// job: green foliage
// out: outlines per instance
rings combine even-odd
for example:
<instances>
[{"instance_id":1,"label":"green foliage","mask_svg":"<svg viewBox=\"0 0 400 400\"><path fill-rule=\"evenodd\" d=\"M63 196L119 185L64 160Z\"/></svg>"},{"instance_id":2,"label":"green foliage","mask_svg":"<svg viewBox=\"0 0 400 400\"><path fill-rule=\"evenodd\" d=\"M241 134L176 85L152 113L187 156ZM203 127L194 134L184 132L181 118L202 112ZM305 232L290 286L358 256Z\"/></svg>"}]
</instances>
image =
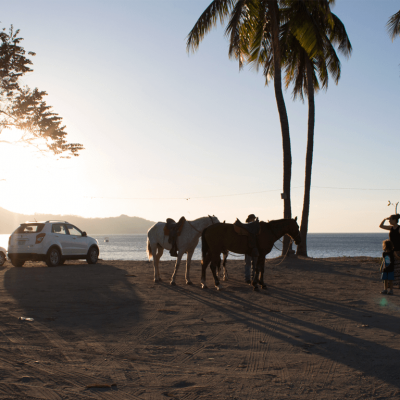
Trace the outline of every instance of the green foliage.
<instances>
[{"instance_id":1,"label":"green foliage","mask_svg":"<svg viewBox=\"0 0 400 400\"><path fill-rule=\"evenodd\" d=\"M312 86L315 92L322 88L327 89L329 73L337 84L340 78L341 66L335 48L346 57L350 56L352 47L343 24L337 16L331 12L328 1L298 1L295 6L285 11L287 15L281 29L282 62L285 67L285 80L286 88L293 83L293 98L299 97L304 101L304 94L308 96L307 73L307 64L312 70Z\"/></svg>"},{"instance_id":2,"label":"green foliage","mask_svg":"<svg viewBox=\"0 0 400 400\"><path fill-rule=\"evenodd\" d=\"M66 139L67 133L61 117L52 111L52 107L47 105L44 99L47 93L36 88L32 90L28 86L20 87L20 78L28 72L32 72L32 61L26 57L26 52L20 44L23 39L19 37L19 30L14 31L12 25L8 33L3 30L0 34L0 134L4 129L17 128L23 135L16 141L29 145L33 145L41 151L45 150L50 151L57 155L63 154L63 159L71 156L79 156L78 152L84 148L81 144L67 143ZM28 55L35 56L34 52L29 52Z\"/></svg>"}]
</instances>

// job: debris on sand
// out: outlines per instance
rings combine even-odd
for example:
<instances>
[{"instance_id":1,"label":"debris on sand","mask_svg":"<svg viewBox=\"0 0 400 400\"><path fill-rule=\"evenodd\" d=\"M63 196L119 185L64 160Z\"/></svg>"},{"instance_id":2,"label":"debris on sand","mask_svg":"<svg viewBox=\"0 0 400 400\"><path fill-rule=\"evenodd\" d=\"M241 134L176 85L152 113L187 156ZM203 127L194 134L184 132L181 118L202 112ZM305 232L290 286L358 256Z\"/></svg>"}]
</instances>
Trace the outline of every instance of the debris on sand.
<instances>
[{"instance_id":1,"label":"debris on sand","mask_svg":"<svg viewBox=\"0 0 400 400\"><path fill-rule=\"evenodd\" d=\"M18 319L22 321L27 321L31 322L34 321L34 318L24 317L19 317Z\"/></svg>"},{"instance_id":2,"label":"debris on sand","mask_svg":"<svg viewBox=\"0 0 400 400\"><path fill-rule=\"evenodd\" d=\"M117 386L117 384L115 383L110 384L94 383L96 384L91 384L86 386L87 389L96 388L111 388Z\"/></svg>"}]
</instances>

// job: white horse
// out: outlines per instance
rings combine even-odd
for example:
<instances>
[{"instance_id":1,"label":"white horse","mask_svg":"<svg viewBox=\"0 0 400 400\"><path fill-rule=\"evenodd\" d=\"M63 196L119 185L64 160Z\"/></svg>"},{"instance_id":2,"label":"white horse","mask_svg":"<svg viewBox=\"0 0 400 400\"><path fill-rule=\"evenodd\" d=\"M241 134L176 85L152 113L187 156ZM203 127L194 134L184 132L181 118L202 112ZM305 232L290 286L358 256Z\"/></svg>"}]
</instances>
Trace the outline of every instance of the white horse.
<instances>
[{"instance_id":1,"label":"white horse","mask_svg":"<svg viewBox=\"0 0 400 400\"><path fill-rule=\"evenodd\" d=\"M183 254L187 253L186 270L185 276L186 284L191 285L192 283L189 276L190 270L190 265L192 256L204 229L213 224L219 223L218 217L213 216L209 216L199 218L193 221L186 221L180 234L177 238L178 257L177 258L174 271L171 280L171 285L175 285L175 279ZM168 241L169 237L164 234L164 228L167 223L161 222L157 222L148 230L147 239L147 252L149 260L153 257L154 275L154 282L162 281L159 274L159 261L163 253L163 249L171 250L172 246Z\"/></svg>"}]
</instances>

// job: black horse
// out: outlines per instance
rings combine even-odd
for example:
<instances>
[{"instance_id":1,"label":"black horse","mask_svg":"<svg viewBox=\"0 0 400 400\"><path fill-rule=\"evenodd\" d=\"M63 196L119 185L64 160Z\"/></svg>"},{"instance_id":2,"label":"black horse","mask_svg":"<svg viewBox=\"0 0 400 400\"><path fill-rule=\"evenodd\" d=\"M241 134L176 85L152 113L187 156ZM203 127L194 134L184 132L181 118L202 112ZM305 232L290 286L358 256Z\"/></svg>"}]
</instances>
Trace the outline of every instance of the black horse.
<instances>
[{"instance_id":1,"label":"black horse","mask_svg":"<svg viewBox=\"0 0 400 400\"><path fill-rule=\"evenodd\" d=\"M239 254L244 254L251 255L251 249L248 244L248 237L239 235L234 230L233 224L220 223L207 227L202 234L202 271L201 282L202 288L206 288L206 268L211 263L210 267L213 275L216 288L219 289L219 280L216 274L216 268L220 266L221 260L221 253L225 254L229 251ZM297 219L288 219L274 220L267 223L260 222L261 228L260 233L257 237L257 248L259 252L259 256L256 265L256 269L252 283L254 289L257 289L257 283L260 283L263 288L266 288L264 281L265 256L271 251L275 242L285 235L289 235L297 245L301 240Z\"/></svg>"}]
</instances>

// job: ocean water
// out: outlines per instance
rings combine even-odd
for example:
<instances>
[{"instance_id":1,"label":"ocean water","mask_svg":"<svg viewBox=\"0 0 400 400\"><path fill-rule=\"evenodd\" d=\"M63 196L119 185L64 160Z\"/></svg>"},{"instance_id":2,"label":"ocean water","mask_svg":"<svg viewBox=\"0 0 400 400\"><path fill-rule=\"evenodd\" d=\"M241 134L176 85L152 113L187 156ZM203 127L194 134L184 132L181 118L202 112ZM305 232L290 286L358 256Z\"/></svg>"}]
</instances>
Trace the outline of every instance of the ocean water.
<instances>
[{"instance_id":1,"label":"ocean water","mask_svg":"<svg viewBox=\"0 0 400 400\"><path fill-rule=\"evenodd\" d=\"M388 234L384 232L380 233L368 233L322 234L320 233L308 234L308 256L315 258L322 258L346 256L352 257L357 256L361 256L380 257L382 252L382 241L388 238ZM105 235L90 235L98 240L100 249L100 258L104 260L147 260L146 249L147 234L131 235L103 234ZM201 239L193 256L193 260L201 260ZM7 248L9 235L0 235L0 246ZM279 256L281 252L274 248L266 258L273 258ZM170 256L168 251L165 250L161 260L175 260L175 258ZM244 256L232 254L228 257L231 259L244 259ZM283 247L279 241L274 244L280 249ZM109 242L104 242L107 237Z\"/></svg>"},{"instance_id":2,"label":"ocean water","mask_svg":"<svg viewBox=\"0 0 400 400\"><path fill-rule=\"evenodd\" d=\"M316 258L323 258L345 256L361 256L380 257L382 252L382 241L388 238L388 233L345 234L309 234L307 239L308 247L308 256ZM147 260L146 250L147 236L145 235L92 235L98 240L100 249L100 258L107 260ZM193 256L193 260L201 260L201 238ZM278 256L282 253L274 248L266 258L273 258ZM165 250L161 260L175 260L175 258L170 256L168 251ZM244 256L232 254L229 258L234 259L244 259ZM281 242L274 243L278 249L282 248ZM107 236L110 242L104 241Z\"/></svg>"}]
</instances>

